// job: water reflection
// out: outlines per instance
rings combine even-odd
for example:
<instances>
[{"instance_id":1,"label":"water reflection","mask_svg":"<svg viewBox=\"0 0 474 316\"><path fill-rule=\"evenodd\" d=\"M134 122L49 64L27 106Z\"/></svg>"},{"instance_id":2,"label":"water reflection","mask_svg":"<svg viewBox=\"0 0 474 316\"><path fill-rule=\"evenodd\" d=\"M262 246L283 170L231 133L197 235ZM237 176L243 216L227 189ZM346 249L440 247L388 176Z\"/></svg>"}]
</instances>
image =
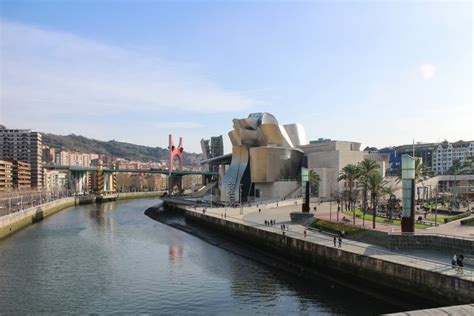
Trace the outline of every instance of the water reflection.
<instances>
[{"instance_id":1,"label":"water reflection","mask_svg":"<svg viewBox=\"0 0 474 316\"><path fill-rule=\"evenodd\" d=\"M182 245L169 245L169 252L168 250L169 258L169 262L171 266L175 266L177 264L181 261L183 257L184 249Z\"/></svg>"},{"instance_id":2,"label":"water reflection","mask_svg":"<svg viewBox=\"0 0 474 316\"><path fill-rule=\"evenodd\" d=\"M79 206L63 211L0 242L0 312L18 314L37 312L48 314L76 313L169 314L177 313L182 314L292 314L299 313L320 314L335 313L356 314L362 311L367 315L397 310L376 299L370 299L370 306L366 306L365 300L350 301L352 297L361 297L360 293L340 287L333 287L326 280L306 281L220 248L222 242L209 243L182 231L155 221L143 215L143 211L157 201L150 199ZM175 225L187 225L183 220L175 220Z\"/></svg>"}]
</instances>

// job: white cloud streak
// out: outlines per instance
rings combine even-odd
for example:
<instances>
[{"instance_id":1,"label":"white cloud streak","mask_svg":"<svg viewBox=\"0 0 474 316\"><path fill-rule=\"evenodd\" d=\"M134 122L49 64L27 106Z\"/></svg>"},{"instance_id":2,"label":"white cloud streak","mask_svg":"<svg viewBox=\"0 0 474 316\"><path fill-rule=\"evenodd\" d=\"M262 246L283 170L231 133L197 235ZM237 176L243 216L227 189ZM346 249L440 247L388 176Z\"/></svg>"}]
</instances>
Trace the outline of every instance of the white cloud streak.
<instances>
[{"instance_id":1,"label":"white cloud streak","mask_svg":"<svg viewBox=\"0 0 474 316\"><path fill-rule=\"evenodd\" d=\"M156 111L215 112L240 111L250 108L258 102L240 93L224 89L183 65L140 54L118 47L107 45L73 35L0 20L1 38L0 42L1 58L1 81L0 98L4 112L21 111L27 113L33 113L38 110L44 112L73 114L77 113L102 114L112 111Z\"/></svg>"}]
</instances>

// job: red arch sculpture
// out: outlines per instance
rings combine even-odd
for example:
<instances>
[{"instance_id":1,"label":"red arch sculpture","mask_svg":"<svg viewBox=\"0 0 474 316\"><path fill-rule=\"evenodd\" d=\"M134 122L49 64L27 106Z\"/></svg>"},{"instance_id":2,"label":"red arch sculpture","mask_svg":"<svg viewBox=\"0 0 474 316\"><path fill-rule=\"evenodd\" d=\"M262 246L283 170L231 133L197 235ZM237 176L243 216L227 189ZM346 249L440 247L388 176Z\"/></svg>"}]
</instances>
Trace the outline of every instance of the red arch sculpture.
<instances>
[{"instance_id":1,"label":"red arch sculpture","mask_svg":"<svg viewBox=\"0 0 474 316\"><path fill-rule=\"evenodd\" d=\"M169 134L169 148L170 156L169 165L169 169L170 175L172 171L173 173L174 167L173 162L175 157L178 157L179 163L179 167L177 169L182 170L184 158L183 160L183 149L184 151L182 137L179 138L179 143L178 148L174 146L173 138L171 134Z\"/></svg>"}]
</instances>

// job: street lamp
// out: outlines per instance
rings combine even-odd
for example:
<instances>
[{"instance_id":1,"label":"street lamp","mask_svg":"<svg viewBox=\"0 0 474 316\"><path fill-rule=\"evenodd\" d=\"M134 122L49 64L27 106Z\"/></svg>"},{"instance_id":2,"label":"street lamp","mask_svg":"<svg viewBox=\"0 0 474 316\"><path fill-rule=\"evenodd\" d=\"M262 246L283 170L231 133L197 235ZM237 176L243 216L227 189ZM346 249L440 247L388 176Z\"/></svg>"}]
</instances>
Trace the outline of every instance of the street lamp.
<instances>
[{"instance_id":1,"label":"street lamp","mask_svg":"<svg viewBox=\"0 0 474 316\"><path fill-rule=\"evenodd\" d=\"M241 182L240 185L239 195L240 207L240 215L243 215L242 200L242 188L243 184Z\"/></svg>"}]
</instances>

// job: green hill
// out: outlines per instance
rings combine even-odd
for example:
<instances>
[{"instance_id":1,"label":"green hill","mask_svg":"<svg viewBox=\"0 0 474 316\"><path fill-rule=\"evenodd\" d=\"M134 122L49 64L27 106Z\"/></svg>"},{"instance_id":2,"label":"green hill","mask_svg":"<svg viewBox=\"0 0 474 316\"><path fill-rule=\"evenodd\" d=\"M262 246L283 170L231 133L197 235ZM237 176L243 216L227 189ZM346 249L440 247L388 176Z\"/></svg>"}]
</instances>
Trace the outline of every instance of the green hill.
<instances>
[{"instance_id":1,"label":"green hill","mask_svg":"<svg viewBox=\"0 0 474 316\"><path fill-rule=\"evenodd\" d=\"M168 159L169 152L168 149L157 147L151 147L116 141L115 140L103 141L87 138L83 136L72 134L66 136L42 133L43 144L47 145L54 148L69 150L73 150L88 153L94 153L108 155L123 158L129 160L136 160L146 162L157 162ZM190 153L184 152L185 165L189 165L194 164L200 159L200 155L195 153Z\"/></svg>"}]
</instances>

